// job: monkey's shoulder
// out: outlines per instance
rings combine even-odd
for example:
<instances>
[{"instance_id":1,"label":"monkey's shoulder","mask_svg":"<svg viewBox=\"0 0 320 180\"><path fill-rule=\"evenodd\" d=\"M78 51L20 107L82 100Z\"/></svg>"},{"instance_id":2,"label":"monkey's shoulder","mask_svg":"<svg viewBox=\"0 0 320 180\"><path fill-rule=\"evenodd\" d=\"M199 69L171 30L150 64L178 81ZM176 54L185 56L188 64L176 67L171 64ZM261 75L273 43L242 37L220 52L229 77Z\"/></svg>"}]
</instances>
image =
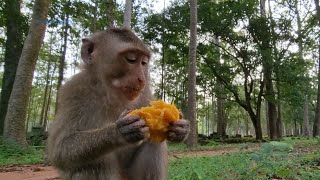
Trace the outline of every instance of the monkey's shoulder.
<instances>
[{"instance_id":1,"label":"monkey's shoulder","mask_svg":"<svg viewBox=\"0 0 320 180\"><path fill-rule=\"evenodd\" d=\"M87 76L83 73L81 72L75 75L65 82L65 84L61 86L61 89L59 90L61 94L61 98L68 99L80 99L84 97L87 98L93 94L90 87L90 79L86 77Z\"/></svg>"}]
</instances>

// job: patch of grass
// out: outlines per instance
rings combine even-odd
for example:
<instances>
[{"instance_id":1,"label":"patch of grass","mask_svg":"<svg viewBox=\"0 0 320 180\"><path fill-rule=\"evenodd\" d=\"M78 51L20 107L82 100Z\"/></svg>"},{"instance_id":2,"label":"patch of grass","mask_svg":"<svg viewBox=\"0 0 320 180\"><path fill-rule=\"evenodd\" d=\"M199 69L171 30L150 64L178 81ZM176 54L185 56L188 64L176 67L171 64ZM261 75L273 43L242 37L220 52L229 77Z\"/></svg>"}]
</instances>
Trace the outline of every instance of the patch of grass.
<instances>
[{"instance_id":1,"label":"patch of grass","mask_svg":"<svg viewBox=\"0 0 320 180\"><path fill-rule=\"evenodd\" d=\"M226 144L218 142L211 140L207 140L208 142L206 145L198 146L192 149L189 149L186 144L180 143L174 143L168 142L168 148L169 152L178 152L193 151L210 150L214 150L231 149L233 148L238 149L244 149L250 147L248 146L255 143L251 143L233 144Z\"/></svg>"},{"instance_id":2,"label":"patch of grass","mask_svg":"<svg viewBox=\"0 0 320 180\"><path fill-rule=\"evenodd\" d=\"M259 150L251 153L236 153L217 156L195 157L189 157L176 159L170 161L169 171L169 175L168 179L184 180L217 179L237 179L241 180L260 179L320 179L320 144L317 139L286 139L281 142L274 142L264 143ZM314 150L311 154L309 150Z\"/></svg>"},{"instance_id":3,"label":"patch of grass","mask_svg":"<svg viewBox=\"0 0 320 180\"><path fill-rule=\"evenodd\" d=\"M11 142L4 142L4 141L0 139L0 166L13 165L27 164L31 164L42 163L43 161L44 148L42 147L32 147L34 146L26 147L21 147Z\"/></svg>"},{"instance_id":4,"label":"patch of grass","mask_svg":"<svg viewBox=\"0 0 320 180\"><path fill-rule=\"evenodd\" d=\"M249 159L247 154L237 153L237 154L218 156L213 156L209 157L209 156L189 158L183 158L175 160L170 162L169 175L168 179L177 180L196 180L205 179L203 180L210 179L234 179L238 178L241 173L245 172L246 168L249 163Z\"/></svg>"}]
</instances>

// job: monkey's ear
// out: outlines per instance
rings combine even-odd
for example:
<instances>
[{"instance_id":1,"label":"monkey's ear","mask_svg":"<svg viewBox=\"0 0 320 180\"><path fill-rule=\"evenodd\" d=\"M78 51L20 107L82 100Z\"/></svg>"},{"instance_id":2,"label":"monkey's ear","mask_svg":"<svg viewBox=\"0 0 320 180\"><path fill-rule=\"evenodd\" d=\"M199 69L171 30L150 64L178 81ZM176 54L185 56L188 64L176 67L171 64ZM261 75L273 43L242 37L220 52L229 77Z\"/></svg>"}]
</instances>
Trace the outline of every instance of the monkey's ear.
<instances>
[{"instance_id":1,"label":"monkey's ear","mask_svg":"<svg viewBox=\"0 0 320 180\"><path fill-rule=\"evenodd\" d=\"M92 62L92 53L94 49L94 43L88 38L84 38L82 39L81 56L82 60L87 64L91 64Z\"/></svg>"}]
</instances>

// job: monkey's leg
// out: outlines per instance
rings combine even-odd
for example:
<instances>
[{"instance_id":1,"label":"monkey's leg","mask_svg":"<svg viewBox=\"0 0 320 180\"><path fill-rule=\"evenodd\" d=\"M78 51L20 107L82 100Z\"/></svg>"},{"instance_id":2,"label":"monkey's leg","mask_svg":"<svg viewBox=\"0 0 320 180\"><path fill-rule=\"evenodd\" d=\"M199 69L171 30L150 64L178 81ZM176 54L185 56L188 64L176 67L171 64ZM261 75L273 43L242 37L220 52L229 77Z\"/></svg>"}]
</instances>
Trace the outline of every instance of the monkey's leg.
<instances>
[{"instance_id":1,"label":"monkey's leg","mask_svg":"<svg viewBox=\"0 0 320 180\"><path fill-rule=\"evenodd\" d=\"M128 178L130 180L165 180L167 177L167 170L168 160L167 147L166 142L161 143L145 142L144 142L139 149L134 155L135 156L129 167Z\"/></svg>"}]
</instances>

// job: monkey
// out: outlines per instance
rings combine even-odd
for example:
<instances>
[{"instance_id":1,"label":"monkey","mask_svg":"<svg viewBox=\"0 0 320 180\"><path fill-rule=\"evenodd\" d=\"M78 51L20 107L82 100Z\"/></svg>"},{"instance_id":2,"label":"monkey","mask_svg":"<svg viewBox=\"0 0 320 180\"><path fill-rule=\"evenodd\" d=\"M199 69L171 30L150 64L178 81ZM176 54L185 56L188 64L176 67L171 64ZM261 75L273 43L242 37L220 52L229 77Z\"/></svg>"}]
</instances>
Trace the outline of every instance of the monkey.
<instances>
[{"instance_id":1,"label":"monkey","mask_svg":"<svg viewBox=\"0 0 320 180\"><path fill-rule=\"evenodd\" d=\"M163 180L167 178L168 159L167 148L167 142L156 143L149 140L149 129L142 118L136 115L129 115L130 110L137 109L149 105L154 98L151 91L149 68L151 52L147 46L132 30L123 28L110 28L104 31L97 32L88 37L82 39L81 54L82 63L80 72L72 77L59 89L58 108L54 123L49 131L48 144L48 154L51 164L58 169L60 176L64 180ZM187 138L190 127L189 122L180 116L179 120L169 124L167 141L182 142Z\"/></svg>"}]
</instances>

